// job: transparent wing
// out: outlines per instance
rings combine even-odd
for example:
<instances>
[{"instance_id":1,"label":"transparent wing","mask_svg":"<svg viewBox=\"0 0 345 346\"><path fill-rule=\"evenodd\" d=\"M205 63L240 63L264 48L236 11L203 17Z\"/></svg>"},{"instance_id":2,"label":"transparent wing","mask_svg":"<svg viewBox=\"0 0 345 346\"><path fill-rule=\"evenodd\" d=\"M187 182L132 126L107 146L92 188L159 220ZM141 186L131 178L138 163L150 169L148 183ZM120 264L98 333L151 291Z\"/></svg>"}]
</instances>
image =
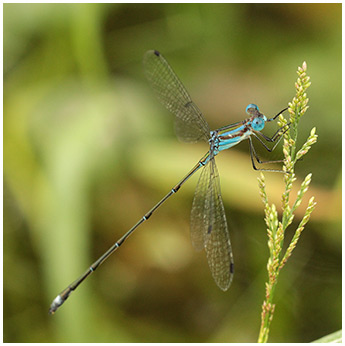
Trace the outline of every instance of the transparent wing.
<instances>
[{"instance_id":1,"label":"transparent wing","mask_svg":"<svg viewBox=\"0 0 345 346\"><path fill-rule=\"evenodd\" d=\"M144 67L146 76L160 101L166 108L176 116L175 123L175 131L178 138L183 141L188 142L195 142L203 140L208 141L210 134L209 126L200 111L191 99L187 91L166 60L158 51L150 50L144 54Z\"/></svg>"},{"instance_id":2,"label":"transparent wing","mask_svg":"<svg viewBox=\"0 0 345 346\"><path fill-rule=\"evenodd\" d=\"M224 291L229 288L233 277L233 257L223 203L221 198L220 183L217 167L214 159L211 159L209 163L206 165L201 173L195 194L192 208L191 223L191 232L192 242L195 248L199 250L205 248L206 253L210 269L213 277L217 285Z\"/></svg>"},{"instance_id":3,"label":"transparent wing","mask_svg":"<svg viewBox=\"0 0 345 346\"><path fill-rule=\"evenodd\" d=\"M206 203L206 198L209 186L210 178L210 163L207 163L202 169L195 192L192 206L190 228L191 226L191 238L193 246L197 251L204 249L205 245L205 240L207 233L207 228L204 227L206 223L204 219L206 216L205 211Z\"/></svg>"}]
</instances>

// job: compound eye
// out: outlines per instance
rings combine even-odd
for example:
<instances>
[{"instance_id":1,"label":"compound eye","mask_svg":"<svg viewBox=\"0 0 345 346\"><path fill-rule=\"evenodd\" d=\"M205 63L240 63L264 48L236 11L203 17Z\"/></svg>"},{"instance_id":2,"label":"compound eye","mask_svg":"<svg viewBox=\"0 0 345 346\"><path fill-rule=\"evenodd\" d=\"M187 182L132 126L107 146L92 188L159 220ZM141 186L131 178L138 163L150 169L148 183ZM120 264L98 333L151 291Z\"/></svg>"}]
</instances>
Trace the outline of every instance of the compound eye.
<instances>
[{"instance_id":1,"label":"compound eye","mask_svg":"<svg viewBox=\"0 0 345 346\"><path fill-rule=\"evenodd\" d=\"M246 113L250 115L254 114L255 112L259 112L259 109L257 105L253 104L249 104L246 108Z\"/></svg>"},{"instance_id":2,"label":"compound eye","mask_svg":"<svg viewBox=\"0 0 345 346\"><path fill-rule=\"evenodd\" d=\"M265 124L265 120L261 118L255 118L254 120L253 118L252 124L252 128L257 131L261 131L264 128Z\"/></svg>"}]
</instances>

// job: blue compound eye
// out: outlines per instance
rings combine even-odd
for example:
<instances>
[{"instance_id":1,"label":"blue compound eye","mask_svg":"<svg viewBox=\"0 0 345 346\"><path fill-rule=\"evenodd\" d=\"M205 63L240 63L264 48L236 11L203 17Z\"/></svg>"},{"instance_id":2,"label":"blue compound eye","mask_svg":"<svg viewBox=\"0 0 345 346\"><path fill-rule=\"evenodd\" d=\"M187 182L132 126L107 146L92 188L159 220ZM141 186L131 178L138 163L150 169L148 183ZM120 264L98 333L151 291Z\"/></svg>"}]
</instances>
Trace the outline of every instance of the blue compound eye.
<instances>
[{"instance_id":1,"label":"blue compound eye","mask_svg":"<svg viewBox=\"0 0 345 346\"><path fill-rule=\"evenodd\" d=\"M261 118L255 118L254 120L253 118L252 124L252 128L256 131L260 131L264 128L265 124L265 119Z\"/></svg>"},{"instance_id":2,"label":"blue compound eye","mask_svg":"<svg viewBox=\"0 0 345 346\"><path fill-rule=\"evenodd\" d=\"M252 115L253 111L259 111L259 109L257 105L253 104L249 104L246 108L246 113L250 115L251 113Z\"/></svg>"}]
</instances>

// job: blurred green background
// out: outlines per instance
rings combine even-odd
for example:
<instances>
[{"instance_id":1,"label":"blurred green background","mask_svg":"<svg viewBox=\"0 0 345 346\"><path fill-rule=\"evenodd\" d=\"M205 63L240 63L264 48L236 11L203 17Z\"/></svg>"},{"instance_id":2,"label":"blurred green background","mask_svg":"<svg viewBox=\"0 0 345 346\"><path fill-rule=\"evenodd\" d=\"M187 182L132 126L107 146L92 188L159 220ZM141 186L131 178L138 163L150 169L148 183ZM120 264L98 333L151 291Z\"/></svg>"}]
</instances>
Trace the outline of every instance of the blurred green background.
<instances>
[{"instance_id":1,"label":"blurred green background","mask_svg":"<svg viewBox=\"0 0 345 346\"><path fill-rule=\"evenodd\" d=\"M180 180L207 150L206 143L192 145L178 142L174 135L173 118L156 100L143 74L142 57L145 51L153 48L161 51L173 67L204 114L212 129L242 120L248 103L256 103L267 116L273 116L292 100L297 69L305 59L312 84L309 90L310 109L302 119L299 133L300 145L306 139L311 128L316 126L319 140L295 170L300 181L309 172L313 173L312 185L305 200L314 194L318 205L296 249L280 277L276 295L277 304L269 342L308 342L341 328L341 8L341 4L9 4L4 4L4 342L256 342L259 331L268 253L266 232L257 182L258 173L252 170L247 142L217 157L235 261L236 271L232 287L225 293L218 289L210 274L204 253L194 252L189 237L189 215L198 173L147 222L98 271L86 280L54 316L48 316L48 308L53 298L80 274ZM283 180L280 174L266 173L270 199L279 207ZM304 212L305 203L295 218L294 228ZM277 149L269 158L280 159L283 153ZM264 132L273 133L276 128L273 123ZM268 158L267 154L258 147L261 156Z\"/></svg>"}]
</instances>

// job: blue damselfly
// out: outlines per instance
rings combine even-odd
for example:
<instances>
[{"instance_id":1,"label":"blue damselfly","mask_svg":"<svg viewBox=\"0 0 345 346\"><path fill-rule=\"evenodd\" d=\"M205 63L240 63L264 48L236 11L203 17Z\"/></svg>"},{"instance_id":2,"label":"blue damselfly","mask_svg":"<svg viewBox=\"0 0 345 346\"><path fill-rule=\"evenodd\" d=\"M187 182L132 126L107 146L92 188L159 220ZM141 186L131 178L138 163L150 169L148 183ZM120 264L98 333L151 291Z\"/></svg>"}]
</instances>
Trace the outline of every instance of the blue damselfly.
<instances>
[{"instance_id":1,"label":"blue damselfly","mask_svg":"<svg viewBox=\"0 0 345 346\"><path fill-rule=\"evenodd\" d=\"M117 241L95 262L90 266L84 274L72 283L55 298L50 307L49 313L53 314L67 299L72 292L113 253L117 250L134 231L140 225L145 221L170 197L177 192L186 181L202 167L201 174L196 189L192 206L191 217L191 237L194 248L198 250L205 249L209 266L213 277L217 285L225 292L230 286L234 271L233 257L227 224L220 188L220 182L215 157L220 152L230 148L247 139L249 143L252 165L255 170L262 170L274 172L285 172L281 170L259 169L255 166L255 159L259 164L283 161L261 161L258 156L253 145L252 136L256 137L267 150L271 151L276 147L284 132L289 128L289 124L282 126L271 138L261 133L266 123L274 120L288 108L286 108L270 119L263 115L255 104L249 104L245 110L249 117L242 121L222 127L214 131L210 131L208 124L200 111L194 103L185 88L163 56L157 51L152 50L147 52L144 57L144 65L146 76L160 101L167 109L175 115L175 130L179 139L186 142L205 141L209 143L209 150L188 173L182 180L178 183L149 211L129 230ZM268 142L276 142L271 149L265 144L264 139Z\"/></svg>"}]
</instances>

